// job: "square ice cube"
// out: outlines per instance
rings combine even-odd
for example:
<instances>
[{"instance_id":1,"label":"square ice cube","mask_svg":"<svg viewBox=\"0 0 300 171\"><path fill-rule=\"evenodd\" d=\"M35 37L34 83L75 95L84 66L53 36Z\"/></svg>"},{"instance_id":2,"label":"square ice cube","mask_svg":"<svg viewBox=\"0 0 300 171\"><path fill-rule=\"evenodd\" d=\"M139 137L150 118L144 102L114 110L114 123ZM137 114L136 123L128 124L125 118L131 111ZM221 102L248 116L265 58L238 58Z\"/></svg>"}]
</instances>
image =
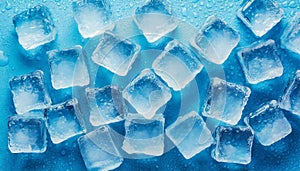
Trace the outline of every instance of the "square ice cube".
<instances>
[{"instance_id":1,"label":"square ice cube","mask_svg":"<svg viewBox=\"0 0 300 171\"><path fill-rule=\"evenodd\" d=\"M272 79L278 77L280 77L283 73L283 67L281 62L275 42L271 39L268 40L264 42L252 44L250 47L244 48L237 53L237 55L243 70L246 78L248 82L252 84L256 84L263 81Z\"/></svg>"},{"instance_id":2,"label":"square ice cube","mask_svg":"<svg viewBox=\"0 0 300 171\"><path fill-rule=\"evenodd\" d=\"M164 3L167 3L160 0L150 0L147 2L141 7L139 7L135 10L133 18L136 24L140 30L141 30L148 42L152 43L158 40L162 37L176 29L178 23L176 19L172 16L172 12L169 6Z\"/></svg>"},{"instance_id":3,"label":"square ice cube","mask_svg":"<svg viewBox=\"0 0 300 171\"><path fill-rule=\"evenodd\" d=\"M118 151L112 138L111 132L109 127L105 126L102 126L97 129L85 135L80 137L78 140L80 151L85 164L88 170L112 170L118 167L122 164L123 160Z\"/></svg>"},{"instance_id":4,"label":"square ice cube","mask_svg":"<svg viewBox=\"0 0 300 171\"><path fill-rule=\"evenodd\" d=\"M215 137L216 143L215 148L213 149L211 154L214 159L219 162L233 163L242 164L249 164L251 161L252 146L254 137L253 133L251 129L251 128L243 126L232 126L234 127L226 126L219 126L216 130L216 139Z\"/></svg>"},{"instance_id":5,"label":"square ice cube","mask_svg":"<svg viewBox=\"0 0 300 171\"><path fill-rule=\"evenodd\" d=\"M47 125L48 131L51 139L54 144L57 144L62 142L70 138L85 132L87 130L85 130L80 122L76 116L81 115L79 108L77 99L71 99L71 100L64 102L60 104L54 105L47 109L46 108Z\"/></svg>"},{"instance_id":6,"label":"square ice cube","mask_svg":"<svg viewBox=\"0 0 300 171\"><path fill-rule=\"evenodd\" d=\"M202 54L205 59L211 62L218 64L223 64L229 56L234 48L237 46L240 40L240 36L237 31L236 31L225 23L225 22L214 16L210 16L202 27L200 31L195 37L191 39L190 43L192 47L193 47L201 54Z\"/></svg>"},{"instance_id":7,"label":"square ice cube","mask_svg":"<svg viewBox=\"0 0 300 171\"><path fill-rule=\"evenodd\" d=\"M298 70L297 69L296 74L292 80L289 83L285 89L285 93L281 99L280 103L280 107L293 113L300 116L300 70Z\"/></svg>"},{"instance_id":8,"label":"square ice cube","mask_svg":"<svg viewBox=\"0 0 300 171\"><path fill-rule=\"evenodd\" d=\"M85 63L84 58L84 57L80 55L82 54L82 50L81 46L76 46L68 49L58 50L52 50L47 52L48 56L49 64L50 65L51 77L52 86L56 89L60 89L67 88L75 86L84 86L89 84L90 83L90 79L87 67Z\"/></svg>"},{"instance_id":9,"label":"square ice cube","mask_svg":"<svg viewBox=\"0 0 300 171\"><path fill-rule=\"evenodd\" d=\"M228 82L219 78L211 78L210 88L209 86L208 94L204 106L203 112L203 116L214 118L223 122L233 125L237 124L241 118L242 112L248 101L251 91L248 87Z\"/></svg>"},{"instance_id":10,"label":"square ice cube","mask_svg":"<svg viewBox=\"0 0 300 171\"><path fill-rule=\"evenodd\" d=\"M122 93L123 97L133 106L138 113L143 115L144 117L148 119L152 118L155 114L156 111L170 100L172 95L171 94L170 90L150 69L144 69L140 74L131 81L125 88Z\"/></svg>"},{"instance_id":11,"label":"square ice cube","mask_svg":"<svg viewBox=\"0 0 300 171\"><path fill-rule=\"evenodd\" d=\"M107 124L124 120L124 116L126 116L127 112L127 108L121 93L118 87L116 86L104 86L106 87L98 88L87 88L86 91L90 112L90 116L89 120L93 126L97 126Z\"/></svg>"},{"instance_id":12,"label":"square ice cube","mask_svg":"<svg viewBox=\"0 0 300 171\"><path fill-rule=\"evenodd\" d=\"M276 142L280 140L288 135L292 132L292 130L291 126L288 121L284 115L284 111L278 107L277 101L274 100L264 105L255 112L250 114L249 116L244 119L245 123L250 126L253 130L255 136L262 145L267 146L271 145Z\"/></svg>"},{"instance_id":13,"label":"square ice cube","mask_svg":"<svg viewBox=\"0 0 300 171\"><path fill-rule=\"evenodd\" d=\"M168 85L168 86L173 88L175 91L180 90L186 86L189 82L193 80L198 73L202 70L203 66L197 57L190 52L186 47L174 39L173 41L169 42L162 53L158 56L154 62L153 61L152 67L157 75L161 77Z\"/></svg>"},{"instance_id":14,"label":"square ice cube","mask_svg":"<svg viewBox=\"0 0 300 171\"><path fill-rule=\"evenodd\" d=\"M194 111L182 116L179 116L177 120L167 128L166 129L166 134L170 139L176 146L181 153L186 159L190 159L191 158L202 151L203 150L209 147L213 142L213 138L210 131L206 126L206 123L205 123L200 115Z\"/></svg>"},{"instance_id":15,"label":"square ice cube","mask_svg":"<svg viewBox=\"0 0 300 171\"><path fill-rule=\"evenodd\" d=\"M300 46L299 48L300 40L300 12L297 12L295 15L288 24L284 30L284 31L281 37L281 46L287 49L296 53L300 54Z\"/></svg>"},{"instance_id":16,"label":"square ice cube","mask_svg":"<svg viewBox=\"0 0 300 171\"><path fill-rule=\"evenodd\" d=\"M111 71L112 72L121 76L125 76L131 68L131 66L137 57L140 50L140 46L126 39L122 39L119 37L110 32L105 32L102 36L97 46L92 55L92 60L97 64Z\"/></svg>"},{"instance_id":17,"label":"square ice cube","mask_svg":"<svg viewBox=\"0 0 300 171\"><path fill-rule=\"evenodd\" d=\"M278 23L280 22L283 16L283 10L279 7L277 3L271 0L248 0L238 11L237 15L241 20L256 36L260 37L264 35L270 30Z\"/></svg>"},{"instance_id":18,"label":"square ice cube","mask_svg":"<svg viewBox=\"0 0 300 171\"><path fill-rule=\"evenodd\" d=\"M165 120L162 114L157 114L151 119L146 119L140 115L138 114L129 114L125 121L125 128L126 132L125 137L122 148L124 150L129 154L142 154L154 156L160 156L163 154L164 150L164 126Z\"/></svg>"},{"instance_id":19,"label":"square ice cube","mask_svg":"<svg viewBox=\"0 0 300 171\"><path fill-rule=\"evenodd\" d=\"M19 42L25 50L29 50L37 48L39 46L43 45L52 41L55 40L56 36L56 31L49 9L45 6L39 5L22 12L22 13L13 16L13 22L16 32L17 33Z\"/></svg>"},{"instance_id":20,"label":"square ice cube","mask_svg":"<svg viewBox=\"0 0 300 171\"><path fill-rule=\"evenodd\" d=\"M74 2L73 3L73 12L75 20L76 21L78 25L78 29L83 38L90 38L98 35L103 33L106 30L113 30L113 29L115 25L111 22L112 17L112 13L108 1L104 0L82 0Z\"/></svg>"},{"instance_id":21,"label":"square ice cube","mask_svg":"<svg viewBox=\"0 0 300 171\"><path fill-rule=\"evenodd\" d=\"M13 116L8 119L8 146L9 150L13 153L42 153L46 151L47 145L47 130L45 124L45 120L43 117L43 111L37 111L35 112L27 113L23 115L17 115Z\"/></svg>"},{"instance_id":22,"label":"square ice cube","mask_svg":"<svg viewBox=\"0 0 300 171\"><path fill-rule=\"evenodd\" d=\"M51 104L51 100L45 87L44 82L44 75L42 71L38 70L31 73L20 76L13 77L10 81L10 88L13 95L13 100L16 111L19 114L25 113L31 110L34 110L46 108L50 106Z\"/></svg>"}]
</instances>

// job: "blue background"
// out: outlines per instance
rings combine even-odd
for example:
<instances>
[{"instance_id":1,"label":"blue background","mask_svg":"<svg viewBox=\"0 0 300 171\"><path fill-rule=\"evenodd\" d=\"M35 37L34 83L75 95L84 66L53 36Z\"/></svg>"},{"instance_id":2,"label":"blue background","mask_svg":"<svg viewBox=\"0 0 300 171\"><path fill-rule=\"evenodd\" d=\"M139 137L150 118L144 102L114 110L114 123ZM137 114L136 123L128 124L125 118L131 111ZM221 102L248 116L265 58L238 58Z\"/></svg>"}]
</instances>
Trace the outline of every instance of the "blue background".
<instances>
[{"instance_id":1,"label":"blue background","mask_svg":"<svg viewBox=\"0 0 300 171\"><path fill-rule=\"evenodd\" d=\"M41 56L41 61L27 61L22 49L18 43L17 38L12 22L12 17L17 14L30 7L40 4L46 5L51 11L58 34L56 41L50 45L49 49L59 48L59 49L71 47L78 44L84 46L87 41L82 39L77 29L77 26L73 18L70 0L60 0L52 1L48 0L38 1L27 1L23 0L8 1L0 0L0 48L9 59L9 64L4 67L0 67L0 128L0 170L85 170L84 164L79 152L76 137L69 140L58 145L53 145L49 139L47 152L43 154L11 154L7 147L7 118L14 114L14 110L8 85L8 81L12 76L24 74L38 69L45 70L46 82L49 82L49 69L46 56ZM252 162L248 165L227 164L215 162L210 156L210 147L196 156L189 160L185 160L175 147L162 156L149 159L137 160L125 159L123 164L115 170L300 170L300 118L290 113L285 114L292 126L293 132L283 140L268 147L264 147L255 140L253 145ZM199 29L207 17L211 15L215 15L221 18L234 28L240 32L241 36L240 48L260 39L255 38L251 32L236 18L236 12L243 0L191 0L187 1L179 0L175 1L169 1L174 11L174 15L191 27ZM252 94L244 112L245 115L254 110L262 103L274 99L279 99L282 95L285 87L289 79L292 78L296 70L300 68L300 56L285 50L281 50L281 58L285 69L282 77L255 85L250 85L246 83L234 51L223 66L227 80L233 82L249 86L252 90ZM287 24L289 19L295 12L300 11L300 1L276 0L284 10L284 19L266 35L262 39L272 38L278 43L279 38L285 25ZM122 21L123 18L130 17L136 7L141 5L143 1L133 1L111 0L114 21ZM71 90L55 91L49 86L51 98L56 103L72 97ZM183 27L174 32L172 36L184 41L189 39L192 34L191 29ZM103 69L99 69L101 74L96 75L96 79L103 80L95 86L102 86L108 84L111 79L112 74ZM197 76L196 80L199 86L200 96L205 92L207 74L204 71ZM180 95L174 93L174 97L168 105L166 109L166 113L177 113L178 103L175 99ZM137 31L133 23L125 28L116 27L117 32L133 32ZM167 124L176 118L175 114L171 120L167 120ZM143 42L147 45L143 39L139 37L139 42ZM128 31L127 28L134 28ZM200 100L200 107L203 100Z\"/></svg>"}]
</instances>

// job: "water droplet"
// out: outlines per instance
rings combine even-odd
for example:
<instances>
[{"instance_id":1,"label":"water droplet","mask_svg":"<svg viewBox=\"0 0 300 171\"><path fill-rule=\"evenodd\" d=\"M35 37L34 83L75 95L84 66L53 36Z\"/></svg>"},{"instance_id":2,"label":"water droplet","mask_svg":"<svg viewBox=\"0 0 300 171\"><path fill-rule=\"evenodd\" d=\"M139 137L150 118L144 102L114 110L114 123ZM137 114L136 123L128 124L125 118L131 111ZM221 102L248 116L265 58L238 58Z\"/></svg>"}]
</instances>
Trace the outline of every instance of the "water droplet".
<instances>
[{"instance_id":1,"label":"water droplet","mask_svg":"<svg viewBox=\"0 0 300 171\"><path fill-rule=\"evenodd\" d=\"M66 153L65 149L64 151L63 149L61 152L61 156L62 154L64 156Z\"/></svg>"},{"instance_id":2,"label":"water droplet","mask_svg":"<svg viewBox=\"0 0 300 171\"><path fill-rule=\"evenodd\" d=\"M197 12L193 12L193 14L194 18L198 18L198 13Z\"/></svg>"},{"instance_id":3,"label":"water droplet","mask_svg":"<svg viewBox=\"0 0 300 171\"><path fill-rule=\"evenodd\" d=\"M6 1L5 9L8 10L12 9L12 5L8 2L10 1Z\"/></svg>"},{"instance_id":4,"label":"water droplet","mask_svg":"<svg viewBox=\"0 0 300 171\"><path fill-rule=\"evenodd\" d=\"M292 8L296 8L297 6L296 2L295 1L291 1L289 4L289 7Z\"/></svg>"},{"instance_id":5,"label":"water droplet","mask_svg":"<svg viewBox=\"0 0 300 171\"><path fill-rule=\"evenodd\" d=\"M8 57L4 55L3 51L0 51L0 66L6 66L8 63Z\"/></svg>"},{"instance_id":6,"label":"water droplet","mask_svg":"<svg viewBox=\"0 0 300 171\"><path fill-rule=\"evenodd\" d=\"M192 0L193 3L196 3L200 0Z\"/></svg>"}]
</instances>

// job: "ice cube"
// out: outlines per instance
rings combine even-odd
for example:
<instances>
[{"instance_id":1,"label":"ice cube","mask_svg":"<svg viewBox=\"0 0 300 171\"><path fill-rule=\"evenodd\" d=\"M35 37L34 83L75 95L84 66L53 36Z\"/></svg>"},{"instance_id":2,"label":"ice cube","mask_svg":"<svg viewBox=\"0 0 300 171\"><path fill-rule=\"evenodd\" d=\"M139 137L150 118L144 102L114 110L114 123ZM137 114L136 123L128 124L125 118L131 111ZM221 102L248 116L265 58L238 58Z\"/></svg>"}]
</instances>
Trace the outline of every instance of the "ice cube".
<instances>
[{"instance_id":1,"label":"ice cube","mask_svg":"<svg viewBox=\"0 0 300 171\"><path fill-rule=\"evenodd\" d=\"M48 131L51 139L54 144L57 144L62 142L70 138L85 132L86 131L83 127L83 124L78 120L77 116L81 115L79 108L77 99L71 99L71 100L64 102L60 104L54 105L47 109L46 108L47 125Z\"/></svg>"},{"instance_id":2,"label":"ice cube","mask_svg":"<svg viewBox=\"0 0 300 171\"><path fill-rule=\"evenodd\" d=\"M285 89L285 93L281 99L280 103L280 107L293 113L300 116L300 70L298 70L297 69L296 74L292 81L291 80Z\"/></svg>"},{"instance_id":3,"label":"ice cube","mask_svg":"<svg viewBox=\"0 0 300 171\"><path fill-rule=\"evenodd\" d=\"M278 107L277 101L274 100L264 105L255 112L250 114L249 116L244 119L245 123L251 127L254 131L255 136L262 145L267 146L271 145L276 142L280 140L288 135L292 132L292 130L291 126L288 121L284 115L284 111Z\"/></svg>"},{"instance_id":4,"label":"ice cube","mask_svg":"<svg viewBox=\"0 0 300 171\"><path fill-rule=\"evenodd\" d=\"M176 29L178 23L176 19L172 16L172 12L168 5L167 5L161 0L149 0L148 2L141 7L139 7L135 10L133 18L136 24L140 30L141 30L148 42L152 43L158 40L162 37Z\"/></svg>"},{"instance_id":5,"label":"ice cube","mask_svg":"<svg viewBox=\"0 0 300 171\"><path fill-rule=\"evenodd\" d=\"M194 55L183 45L174 39L173 41L169 42L162 53L159 55L153 63L152 67L157 75L161 77L167 84L175 90L180 90L186 86L189 82L193 80L198 73L202 70L203 66L200 62L198 58Z\"/></svg>"},{"instance_id":6,"label":"ice cube","mask_svg":"<svg viewBox=\"0 0 300 171\"><path fill-rule=\"evenodd\" d=\"M46 151L47 145L47 132L45 124L45 120L43 117L43 111L34 111L36 112L27 113L23 115L17 115L13 116L8 119L8 146L9 150L13 153L42 153Z\"/></svg>"},{"instance_id":7,"label":"ice cube","mask_svg":"<svg viewBox=\"0 0 300 171\"><path fill-rule=\"evenodd\" d=\"M56 89L60 89L72 87L77 86L84 86L89 84L90 82L89 74L83 57L82 58L81 53L82 50L81 46L76 46L68 49L58 50L52 50L47 52L48 56L49 64L50 65L51 77L52 86Z\"/></svg>"},{"instance_id":8,"label":"ice cube","mask_svg":"<svg viewBox=\"0 0 300 171\"><path fill-rule=\"evenodd\" d=\"M216 130L216 144L214 149L213 149L211 154L214 159L219 162L233 163L242 164L249 164L251 161L252 146L254 137L253 133L251 129L251 128L243 126L219 126Z\"/></svg>"},{"instance_id":9,"label":"ice cube","mask_svg":"<svg viewBox=\"0 0 300 171\"><path fill-rule=\"evenodd\" d=\"M271 0L248 0L238 11L237 15L241 20L256 36L260 37L264 35L270 30L278 23L280 22L283 16L283 10L279 7L277 3Z\"/></svg>"},{"instance_id":10,"label":"ice cube","mask_svg":"<svg viewBox=\"0 0 300 171\"><path fill-rule=\"evenodd\" d=\"M164 126L165 120L162 114L157 114L151 119L145 119L145 118L138 114L129 114L125 121L125 131L126 129L125 140L124 138L122 149L126 151L127 153L132 154L142 154L154 156L160 156L163 154L164 150Z\"/></svg>"},{"instance_id":11,"label":"ice cube","mask_svg":"<svg viewBox=\"0 0 300 171\"><path fill-rule=\"evenodd\" d=\"M19 42L25 50L29 50L37 48L39 46L43 45L52 41L55 40L56 36L56 31L50 12L46 6L39 5L22 12L14 16L13 18L13 22L16 32L17 33Z\"/></svg>"},{"instance_id":12,"label":"ice cube","mask_svg":"<svg viewBox=\"0 0 300 171\"><path fill-rule=\"evenodd\" d=\"M248 82L252 84L256 84L263 81L272 79L278 77L280 77L283 73L283 68L275 42L271 39L268 40L264 42L251 44L251 46L243 49L238 52L238 58L240 62L246 78Z\"/></svg>"},{"instance_id":13,"label":"ice cube","mask_svg":"<svg viewBox=\"0 0 300 171\"><path fill-rule=\"evenodd\" d=\"M118 167L122 164L123 160L123 159L119 154L118 150L117 150L111 134L110 129L106 126L102 126L97 129L85 135L80 137L78 140L80 151L85 164L88 170L112 170Z\"/></svg>"},{"instance_id":14,"label":"ice cube","mask_svg":"<svg viewBox=\"0 0 300 171\"><path fill-rule=\"evenodd\" d=\"M238 123L241 118L243 109L247 103L249 97L252 91L248 87L228 82L216 77L211 79L211 81L203 111L203 116L214 118L228 124L234 125Z\"/></svg>"},{"instance_id":15,"label":"ice cube","mask_svg":"<svg viewBox=\"0 0 300 171\"><path fill-rule=\"evenodd\" d=\"M123 97L133 106L138 113L143 115L144 117L148 119L152 118L155 114L156 111L170 100L172 95L171 94L170 89L154 74L152 70L148 69L144 69L140 74L131 81L122 92Z\"/></svg>"},{"instance_id":16,"label":"ice cube","mask_svg":"<svg viewBox=\"0 0 300 171\"><path fill-rule=\"evenodd\" d=\"M113 22L112 24L111 17L112 19L112 13L110 8L110 4L105 0L81 0L79 1L73 2L73 10L75 21L76 21L78 25L78 29L83 38L90 38L98 35L103 33L106 30L113 30L114 26L115 26Z\"/></svg>"},{"instance_id":17,"label":"ice cube","mask_svg":"<svg viewBox=\"0 0 300 171\"><path fill-rule=\"evenodd\" d=\"M240 36L239 35L235 30L228 26L225 22L214 16L210 16L202 27L199 33L193 38L192 38L190 42L191 46L195 48L199 53L203 55L204 58L211 62L218 64L220 64L224 63L231 53L233 49L237 46L240 40Z\"/></svg>"},{"instance_id":18,"label":"ice cube","mask_svg":"<svg viewBox=\"0 0 300 171\"><path fill-rule=\"evenodd\" d=\"M120 91L118 87L116 86L104 86L106 87L98 88L87 88L86 91L90 112L90 121L93 126L97 126L107 124L124 120L124 116L126 116L127 110L124 100Z\"/></svg>"},{"instance_id":19,"label":"ice cube","mask_svg":"<svg viewBox=\"0 0 300 171\"><path fill-rule=\"evenodd\" d=\"M190 159L191 158L202 151L203 150L207 148L213 143L213 139L210 130L206 127L206 123L205 123L200 115L194 111L182 116L179 116L177 120L167 128L166 129L166 134L170 139L176 146L181 153L186 159Z\"/></svg>"},{"instance_id":20,"label":"ice cube","mask_svg":"<svg viewBox=\"0 0 300 171\"><path fill-rule=\"evenodd\" d=\"M97 64L104 67L112 72L121 76L123 76L127 75L127 73L131 68L131 66L137 57L140 50L140 46L126 39L122 39L112 33L107 31L102 36L97 46L92 55L92 60Z\"/></svg>"},{"instance_id":21,"label":"ice cube","mask_svg":"<svg viewBox=\"0 0 300 171\"><path fill-rule=\"evenodd\" d=\"M300 12L297 12L295 15L288 24L285 29L281 37L281 46L296 53L300 54L300 46L299 48L300 40Z\"/></svg>"},{"instance_id":22,"label":"ice cube","mask_svg":"<svg viewBox=\"0 0 300 171\"><path fill-rule=\"evenodd\" d=\"M16 112L19 114L25 113L31 110L34 110L46 108L50 106L51 104L51 100L46 90L44 83L44 75L42 71L38 70L37 71L27 74L20 76L13 77L10 81L10 88L13 95L13 99L15 108L16 108Z\"/></svg>"}]
</instances>

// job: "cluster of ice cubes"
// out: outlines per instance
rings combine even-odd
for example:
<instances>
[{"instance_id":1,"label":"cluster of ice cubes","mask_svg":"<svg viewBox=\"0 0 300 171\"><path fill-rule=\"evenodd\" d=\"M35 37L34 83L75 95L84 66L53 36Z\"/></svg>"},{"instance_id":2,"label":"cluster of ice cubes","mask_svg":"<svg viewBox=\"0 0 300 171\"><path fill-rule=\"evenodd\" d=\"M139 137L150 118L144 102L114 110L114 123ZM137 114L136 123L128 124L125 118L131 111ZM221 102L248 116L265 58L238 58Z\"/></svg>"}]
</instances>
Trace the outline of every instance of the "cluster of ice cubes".
<instances>
[{"instance_id":1,"label":"cluster of ice cubes","mask_svg":"<svg viewBox=\"0 0 300 171\"><path fill-rule=\"evenodd\" d=\"M204 66L199 56L211 62L221 66L235 50L240 40L239 33L222 20L214 16L209 17L199 32L190 40L190 44L198 53L191 52L188 47L176 40L171 40L153 62L152 68L146 68L136 75L128 85L124 88L117 85L109 85L99 88L90 87L90 75L85 61L89 60L119 76L126 76L139 54L141 46L133 41L123 38L113 32L114 26L111 16L110 4L104 0L82 0L73 3L74 18L78 25L78 29L83 38L100 37L96 48L88 59L82 54L82 47L78 45L65 49L55 49L47 52L50 71L50 76L53 90L72 88L77 86L84 87L88 106L90 113L82 113L80 109L81 99L70 99L59 104L53 104L48 92L51 88L44 80L44 73L40 70L12 78L10 84L16 114L10 117L8 123L8 147L12 153L40 153L45 152L47 145L47 130L53 143L57 144L84 133L78 140L80 151L86 166L89 170L110 170L119 167L123 161L122 153L155 156L160 156L164 154L164 142L166 137L171 140L185 158L189 159L211 146L211 157L220 162L247 164L251 163L252 148L254 136L263 146L269 146L286 137L292 132L292 128L285 115L289 111L300 116L300 100L299 93L300 71L297 71L295 78L289 83L283 96L279 102L273 100L264 104L248 115L243 112L251 94L251 90L248 86L236 84L217 77L211 78L202 112L192 111L178 117L176 121L165 128L165 116L159 109L166 105L171 98L174 91L179 91L186 87L202 70ZM236 55L242 67L246 79L249 84L256 84L279 77L283 74L283 66L280 59L277 42L271 39L265 41L261 40L247 47L241 48ZM20 44L25 50L35 49L56 39L56 31L49 10L44 6L36 6L15 16L13 20ZM176 29L178 24L172 13L170 7L160 0L150 0L134 11L133 19L137 26L149 43L156 42L169 33ZM271 0L250 0L245 2L237 14L244 24L251 29L256 36L262 37L281 21L283 12L276 3ZM282 47L299 54L300 31L299 12L285 29L281 39ZM125 135L122 145L118 145L109 124L124 121ZM205 122L206 118L214 118L221 123L215 129L209 129ZM86 134L85 123L80 119L84 115L88 115L90 124L96 128ZM127 112L129 107L135 109L134 113ZM243 124L242 119L246 115Z\"/></svg>"}]
</instances>

